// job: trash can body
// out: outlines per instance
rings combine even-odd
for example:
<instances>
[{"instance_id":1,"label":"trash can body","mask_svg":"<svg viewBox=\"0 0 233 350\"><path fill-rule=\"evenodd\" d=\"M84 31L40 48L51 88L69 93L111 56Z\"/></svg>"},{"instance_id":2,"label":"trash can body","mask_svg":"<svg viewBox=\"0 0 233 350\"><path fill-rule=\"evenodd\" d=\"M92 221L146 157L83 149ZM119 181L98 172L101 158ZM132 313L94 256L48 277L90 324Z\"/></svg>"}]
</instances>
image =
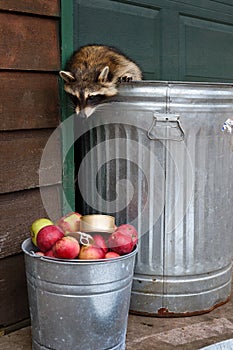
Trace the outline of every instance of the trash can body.
<instances>
[{"instance_id":1,"label":"trash can body","mask_svg":"<svg viewBox=\"0 0 233 350\"><path fill-rule=\"evenodd\" d=\"M49 349L64 350L102 350L106 349L124 350L131 289L136 250L129 254L116 259L95 261L67 260L53 259L31 254L33 247L29 238L23 242L22 248L25 254L25 259L32 332L32 348L36 350Z\"/></svg>"},{"instance_id":2,"label":"trash can body","mask_svg":"<svg viewBox=\"0 0 233 350\"><path fill-rule=\"evenodd\" d=\"M82 134L77 147L76 156L82 159L77 170L77 181L84 203L83 210L87 213L105 212L116 216L117 225L127 222L137 226L140 236L133 283L130 310L135 313L161 316L188 315L206 312L227 301L231 292L233 232L232 198L233 190L233 150L232 135L221 131L223 123L233 115L233 85L227 84L148 82L140 82L122 86L118 95L112 103L100 106L87 121L77 121L76 136L81 134L80 130L90 130Z\"/></svg>"}]
</instances>

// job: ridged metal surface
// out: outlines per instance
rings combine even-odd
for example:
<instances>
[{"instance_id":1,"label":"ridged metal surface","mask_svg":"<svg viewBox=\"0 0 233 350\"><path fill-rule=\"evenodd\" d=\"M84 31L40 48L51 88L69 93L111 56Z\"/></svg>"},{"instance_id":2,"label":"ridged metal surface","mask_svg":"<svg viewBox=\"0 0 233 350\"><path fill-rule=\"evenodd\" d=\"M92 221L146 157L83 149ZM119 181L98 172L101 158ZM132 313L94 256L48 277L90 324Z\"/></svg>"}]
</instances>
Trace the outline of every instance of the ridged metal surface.
<instances>
[{"instance_id":1,"label":"ridged metal surface","mask_svg":"<svg viewBox=\"0 0 233 350\"><path fill-rule=\"evenodd\" d=\"M116 101L102 106L86 121L77 120L77 130L82 123L89 132L82 139L84 153L79 156L83 159L76 178L86 203L82 210L86 213L102 212L115 215L117 224L128 222L136 225L140 234L139 249L135 271L131 302L131 310L137 313L166 316L199 313L207 311L227 300L231 291L233 218L232 214L233 172L233 155L232 136L221 131L222 124L233 115L233 86L228 84L180 83L156 82L142 82L123 86ZM184 141L173 141L170 139L179 139L180 131L178 123L174 121L177 115L184 134ZM154 117L168 115L168 122L158 122L154 125ZM153 141L148 138L148 129L151 136L157 139ZM169 140L157 140L165 137Z\"/></svg>"},{"instance_id":2,"label":"ridged metal surface","mask_svg":"<svg viewBox=\"0 0 233 350\"><path fill-rule=\"evenodd\" d=\"M25 259L32 330L32 348L36 350L54 349L59 350L124 350L131 288L136 251L116 259L92 261L50 259L29 253L34 249L29 238L23 242L22 248L25 254Z\"/></svg>"}]
</instances>

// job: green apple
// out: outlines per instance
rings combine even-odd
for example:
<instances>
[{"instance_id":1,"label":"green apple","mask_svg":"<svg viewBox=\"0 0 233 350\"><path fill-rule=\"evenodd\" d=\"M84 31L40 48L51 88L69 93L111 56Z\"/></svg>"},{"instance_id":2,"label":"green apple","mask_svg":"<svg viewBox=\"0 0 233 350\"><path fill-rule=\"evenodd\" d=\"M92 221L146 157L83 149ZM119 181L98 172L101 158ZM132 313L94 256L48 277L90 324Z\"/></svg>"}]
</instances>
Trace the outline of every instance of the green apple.
<instances>
[{"instance_id":1,"label":"green apple","mask_svg":"<svg viewBox=\"0 0 233 350\"><path fill-rule=\"evenodd\" d=\"M52 225L53 225L53 222L50 220L46 218L42 218L35 220L32 224L30 229L30 233L32 241L35 246L37 246L37 242L36 241L37 235L41 229L47 226Z\"/></svg>"}]
</instances>

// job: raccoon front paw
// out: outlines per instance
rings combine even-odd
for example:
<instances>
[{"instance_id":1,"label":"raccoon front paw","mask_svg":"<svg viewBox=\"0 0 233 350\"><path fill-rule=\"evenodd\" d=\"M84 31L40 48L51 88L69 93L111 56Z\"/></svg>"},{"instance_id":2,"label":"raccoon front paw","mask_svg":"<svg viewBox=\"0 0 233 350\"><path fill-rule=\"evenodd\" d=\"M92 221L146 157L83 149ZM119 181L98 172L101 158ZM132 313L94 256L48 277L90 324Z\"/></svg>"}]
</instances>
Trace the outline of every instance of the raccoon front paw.
<instances>
[{"instance_id":1,"label":"raccoon front paw","mask_svg":"<svg viewBox=\"0 0 233 350\"><path fill-rule=\"evenodd\" d=\"M122 76L124 77L120 77L118 80L119 83L127 82L131 82L133 80L132 77L133 76Z\"/></svg>"}]
</instances>

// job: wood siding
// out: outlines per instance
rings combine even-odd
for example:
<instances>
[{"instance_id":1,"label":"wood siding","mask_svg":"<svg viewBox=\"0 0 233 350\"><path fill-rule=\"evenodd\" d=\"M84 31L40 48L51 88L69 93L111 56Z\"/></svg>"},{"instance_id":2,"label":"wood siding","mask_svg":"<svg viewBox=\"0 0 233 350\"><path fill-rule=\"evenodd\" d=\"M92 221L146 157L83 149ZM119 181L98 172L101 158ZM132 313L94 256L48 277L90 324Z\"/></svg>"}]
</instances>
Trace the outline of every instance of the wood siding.
<instances>
[{"instance_id":1,"label":"wood siding","mask_svg":"<svg viewBox=\"0 0 233 350\"><path fill-rule=\"evenodd\" d=\"M58 126L59 116L58 82L56 75L50 73L45 73L17 72L13 71L3 72L0 71L0 80L1 84L0 95L0 130L17 130L51 128Z\"/></svg>"},{"instance_id":2,"label":"wood siding","mask_svg":"<svg viewBox=\"0 0 233 350\"><path fill-rule=\"evenodd\" d=\"M20 322L22 320L28 318L28 306L27 291L25 274L24 263L24 258L22 254L20 254L13 257L15 258L9 257L1 260L0 269L1 282L0 295L1 301L0 306L1 324L2 330L4 333L4 326L9 325Z\"/></svg>"},{"instance_id":3,"label":"wood siding","mask_svg":"<svg viewBox=\"0 0 233 350\"><path fill-rule=\"evenodd\" d=\"M3 172L0 183L0 192L5 193L38 187L39 185L39 170L42 153L48 139L51 133L51 130L44 129L46 130L41 130L9 132L2 133L0 144L1 151L0 156L1 166L4 171ZM57 143L57 148L53 149L51 154L49 154L50 162L48 172L50 173L52 168L54 169L54 173L56 176L51 184L61 182L60 162L59 139Z\"/></svg>"},{"instance_id":4,"label":"wood siding","mask_svg":"<svg viewBox=\"0 0 233 350\"><path fill-rule=\"evenodd\" d=\"M0 6L1 10L16 11L18 11L22 13L27 13L43 15L48 16L59 16L59 1L57 0L0 0Z\"/></svg>"},{"instance_id":5,"label":"wood siding","mask_svg":"<svg viewBox=\"0 0 233 350\"><path fill-rule=\"evenodd\" d=\"M25 238L29 237L29 226L36 218L48 216L41 198L41 192L48 201L54 203L52 207L52 219L58 218L61 214L60 196L61 176L61 147L60 140L57 140L55 147L49 156L48 175L53 168L55 176L48 176L45 187L40 188L39 178L41 157L45 146L54 129L58 126L60 118L58 71L60 67L60 47L59 33L60 17L59 0L0 0L0 81L1 85L0 94L0 160L1 164L0 187L0 287L1 292L0 315L0 330L20 322L29 317L24 261L21 249L21 244Z\"/></svg>"},{"instance_id":6,"label":"wood siding","mask_svg":"<svg viewBox=\"0 0 233 350\"><path fill-rule=\"evenodd\" d=\"M50 18L33 17L16 14L6 13L0 13L0 30L1 34L0 49L0 68L5 69L52 71L59 68L59 54L57 38L58 34L57 21Z\"/></svg>"},{"instance_id":7,"label":"wood siding","mask_svg":"<svg viewBox=\"0 0 233 350\"><path fill-rule=\"evenodd\" d=\"M9 193L1 196L1 201L0 208L2 217L1 222L1 228L4 233L0 237L0 245L2 248L0 252L0 258L4 258L11 255L21 252L21 244L28 234L30 223L39 217L46 217L46 212L43 206L39 188L13 193ZM60 208L59 187L57 184L43 189L49 198L53 199L54 205L53 209L55 218ZM9 214L15 219L9 221Z\"/></svg>"}]
</instances>

